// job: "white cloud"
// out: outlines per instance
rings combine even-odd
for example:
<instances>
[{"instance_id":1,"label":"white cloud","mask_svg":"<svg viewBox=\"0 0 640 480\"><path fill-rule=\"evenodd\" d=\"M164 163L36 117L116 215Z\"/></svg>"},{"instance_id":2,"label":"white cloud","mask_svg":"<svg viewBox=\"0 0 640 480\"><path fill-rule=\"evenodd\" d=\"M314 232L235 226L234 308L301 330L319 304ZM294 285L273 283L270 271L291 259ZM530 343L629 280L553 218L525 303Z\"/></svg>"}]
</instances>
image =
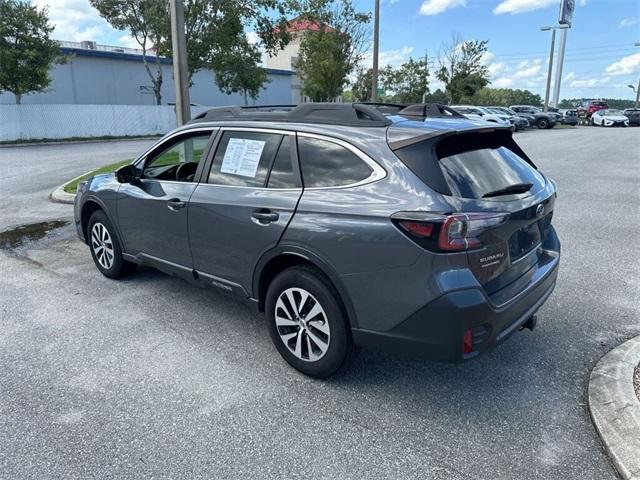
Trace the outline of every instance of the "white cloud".
<instances>
[{"instance_id":1,"label":"white cloud","mask_svg":"<svg viewBox=\"0 0 640 480\"><path fill-rule=\"evenodd\" d=\"M493 10L494 14L499 14L508 13L513 14L522 13L547 7L558 3L558 0L504 0Z\"/></svg>"},{"instance_id":2,"label":"white cloud","mask_svg":"<svg viewBox=\"0 0 640 480\"><path fill-rule=\"evenodd\" d=\"M251 31L246 33L246 37L248 42L253 45L258 43L260 42L260 38L256 32L255 31Z\"/></svg>"},{"instance_id":3,"label":"white cloud","mask_svg":"<svg viewBox=\"0 0 640 480\"><path fill-rule=\"evenodd\" d=\"M640 70L640 53L635 54L623 57L622 59L608 66L605 71L609 74L614 75L623 75L632 74Z\"/></svg>"},{"instance_id":4,"label":"white cloud","mask_svg":"<svg viewBox=\"0 0 640 480\"><path fill-rule=\"evenodd\" d=\"M55 29L52 36L56 39L73 41L92 40L102 41L102 38L113 31L112 27L106 22L90 4L87 0L32 0L31 3L39 8L47 7L50 20L55 27Z\"/></svg>"},{"instance_id":5,"label":"white cloud","mask_svg":"<svg viewBox=\"0 0 640 480\"><path fill-rule=\"evenodd\" d=\"M137 49L141 49L141 47L139 43L131 36L127 34L123 35L118 38L118 45L124 47Z\"/></svg>"},{"instance_id":6,"label":"white cloud","mask_svg":"<svg viewBox=\"0 0 640 480\"><path fill-rule=\"evenodd\" d=\"M564 82L569 82L575 79L575 72L571 71L564 76L563 81Z\"/></svg>"},{"instance_id":7,"label":"white cloud","mask_svg":"<svg viewBox=\"0 0 640 480\"><path fill-rule=\"evenodd\" d=\"M537 76L541 73L542 65L541 59L538 58L530 62L526 61L520 62L517 67L517 70L514 75L514 78L518 78L522 79L527 78L532 78Z\"/></svg>"},{"instance_id":8,"label":"white cloud","mask_svg":"<svg viewBox=\"0 0 640 480\"><path fill-rule=\"evenodd\" d=\"M441 13L449 9L466 6L466 0L424 0L418 12L422 15L436 15Z\"/></svg>"},{"instance_id":9,"label":"white cloud","mask_svg":"<svg viewBox=\"0 0 640 480\"><path fill-rule=\"evenodd\" d=\"M604 87L609 86L610 81L610 77L600 77L596 78L592 78L580 80L574 80L569 83L569 87L593 87L600 86Z\"/></svg>"},{"instance_id":10,"label":"white cloud","mask_svg":"<svg viewBox=\"0 0 640 480\"><path fill-rule=\"evenodd\" d=\"M497 88L508 88L512 86L513 84L513 79L511 78L505 77L504 77L492 80L491 85L492 87Z\"/></svg>"},{"instance_id":11,"label":"white cloud","mask_svg":"<svg viewBox=\"0 0 640 480\"><path fill-rule=\"evenodd\" d=\"M638 24L639 20L637 17L628 17L630 18L625 18L620 21L618 25L618 28L627 28L635 25Z\"/></svg>"},{"instance_id":12,"label":"white cloud","mask_svg":"<svg viewBox=\"0 0 640 480\"><path fill-rule=\"evenodd\" d=\"M383 68L388 65L395 67L397 67L409 60L411 54L414 50L414 47L404 46L402 48L394 50L382 51L379 54L379 67ZM363 57L363 65L367 68L371 67L373 61L371 51Z\"/></svg>"}]
</instances>

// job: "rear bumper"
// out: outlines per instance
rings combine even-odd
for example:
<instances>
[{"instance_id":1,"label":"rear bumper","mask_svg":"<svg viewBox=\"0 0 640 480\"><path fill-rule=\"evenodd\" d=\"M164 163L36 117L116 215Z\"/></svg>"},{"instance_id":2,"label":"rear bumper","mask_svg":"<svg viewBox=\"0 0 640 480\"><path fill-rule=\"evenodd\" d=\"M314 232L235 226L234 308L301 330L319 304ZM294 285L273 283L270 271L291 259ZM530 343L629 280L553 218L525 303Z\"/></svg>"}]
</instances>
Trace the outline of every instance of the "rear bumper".
<instances>
[{"instance_id":1,"label":"rear bumper","mask_svg":"<svg viewBox=\"0 0 640 480\"><path fill-rule=\"evenodd\" d=\"M559 243L554 233L557 249L545 250L540 260L528 277L527 286L501 305L495 305L496 296L488 297L481 288L469 288L445 293L427 304L390 331L381 332L359 329L352 329L354 343L363 346L371 346L438 361L457 362L468 360L489 351L509 337L527 322L545 302L554 289L559 268L560 252ZM463 334L468 329L472 329L473 341L473 352L463 354Z\"/></svg>"}]
</instances>

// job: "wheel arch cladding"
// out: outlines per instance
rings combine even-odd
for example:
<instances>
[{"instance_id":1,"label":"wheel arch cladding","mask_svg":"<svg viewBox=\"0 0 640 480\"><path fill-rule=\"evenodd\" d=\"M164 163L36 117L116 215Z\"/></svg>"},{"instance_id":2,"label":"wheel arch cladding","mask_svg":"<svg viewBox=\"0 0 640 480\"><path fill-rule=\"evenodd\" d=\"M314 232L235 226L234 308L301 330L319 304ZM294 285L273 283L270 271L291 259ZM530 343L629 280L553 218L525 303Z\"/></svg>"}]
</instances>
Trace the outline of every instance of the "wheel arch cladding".
<instances>
[{"instance_id":1,"label":"wheel arch cladding","mask_svg":"<svg viewBox=\"0 0 640 480\"><path fill-rule=\"evenodd\" d=\"M338 295L341 306L344 312L350 329L357 326L357 321L354 310L344 286L339 280L336 273L332 275L329 267L322 262L301 254L284 252L277 254L266 260L263 266L257 268L254 278L254 294L257 294L259 311L264 312L266 295L269 286L273 280L278 274L287 269L296 266L307 266L312 268L326 279L335 289Z\"/></svg>"},{"instance_id":2,"label":"wheel arch cladding","mask_svg":"<svg viewBox=\"0 0 640 480\"><path fill-rule=\"evenodd\" d=\"M103 207L95 201L90 200L85 202L82 208L81 213L81 224L83 232L85 239L88 244L88 233L87 231L89 220L95 212L100 210L104 211Z\"/></svg>"}]
</instances>

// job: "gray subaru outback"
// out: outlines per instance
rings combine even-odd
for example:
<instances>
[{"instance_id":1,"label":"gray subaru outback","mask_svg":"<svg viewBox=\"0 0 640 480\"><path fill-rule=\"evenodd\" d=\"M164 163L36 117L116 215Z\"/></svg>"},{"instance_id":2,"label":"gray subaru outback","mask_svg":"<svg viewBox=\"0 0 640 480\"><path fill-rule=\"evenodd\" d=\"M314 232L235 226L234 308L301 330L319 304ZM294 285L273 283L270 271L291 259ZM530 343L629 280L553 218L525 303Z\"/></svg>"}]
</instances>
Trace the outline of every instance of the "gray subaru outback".
<instances>
[{"instance_id":1,"label":"gray subaru outback","mask_svg":"<svg viewBox=\"0 0 640 480\"><path fill-rule=\"evenodd\" d=\"M138 265L147 265L197 284L235 293L266 314L269 333L277 350L291 366L312 377L327 377L346 365L358 346L375 346L444 361L465 361L490 350L518 330L535 326L535 314L555 288L561 248L552 223L556 189L514 141L509 128L466 119L442 106L421 105L390 107L360 104L307 104L295 107L248 108L230 107L214 108L165 136L133 162L113 174L97 175L80 185L74 207L78 235L89 247L97 269L111 279L132 273Z\"/></svg>"}]
</instances>

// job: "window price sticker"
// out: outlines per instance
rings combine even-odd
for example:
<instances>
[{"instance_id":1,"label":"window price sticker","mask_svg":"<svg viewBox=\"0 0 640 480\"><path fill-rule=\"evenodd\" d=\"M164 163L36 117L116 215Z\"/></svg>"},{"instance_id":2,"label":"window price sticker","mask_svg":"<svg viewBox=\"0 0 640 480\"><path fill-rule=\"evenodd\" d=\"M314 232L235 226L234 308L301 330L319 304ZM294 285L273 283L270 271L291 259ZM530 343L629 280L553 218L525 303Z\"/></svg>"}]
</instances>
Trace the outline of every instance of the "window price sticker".
<instances>
[{"instance_id":1,"label":"window price sticker","mask_svg":"<svg viewBox=\"0 0 640 480\"><path fill-rule=\"evenodd\" d=\"M231 138L228 143L223 159L220 171L222 173L237 175L245 177L255 178L259 162L266 143L265 141L236 138Z\"/></svg>"}]
</instances>

